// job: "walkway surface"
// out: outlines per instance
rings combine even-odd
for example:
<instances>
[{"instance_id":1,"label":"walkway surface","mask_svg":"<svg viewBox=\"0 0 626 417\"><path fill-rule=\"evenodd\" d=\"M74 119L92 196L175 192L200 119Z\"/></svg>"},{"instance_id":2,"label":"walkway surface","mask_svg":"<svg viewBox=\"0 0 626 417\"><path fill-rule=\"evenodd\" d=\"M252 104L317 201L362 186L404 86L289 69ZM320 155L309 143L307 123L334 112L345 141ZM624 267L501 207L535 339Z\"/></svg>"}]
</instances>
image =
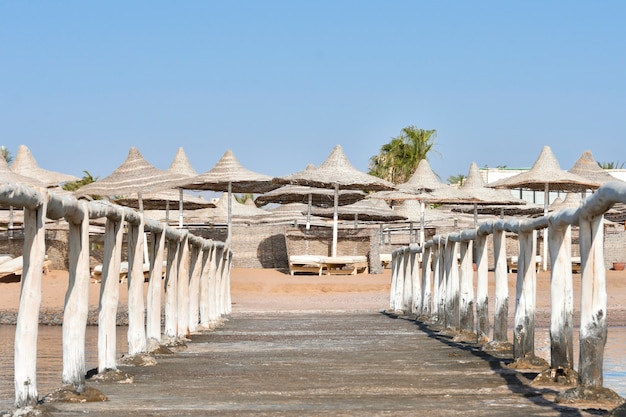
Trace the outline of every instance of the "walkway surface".
<instances>
[{"instance_id":1,"label":"walkway surface","mask_svg":"<svg viewBox=\"0 0 626 417\"><path fill-rule=\"evenodd\" d=\"M108 396L108 402L75 404L63 403L50 404L54 416L230 416L405 416L414 415L443 416L588 416L605 414L602 410L573 408L553 403L554 391L529 388L527 378L535 376L502 368L506 361L484 354L472 346L453 343L428 331L412 321L392 318L380 313L248 314L238 314L217 330L193 337L186 350L177 354L157 356L158 365L151 367L119 367L135 376L134 384L88 383Z\"/></svg>"}]
</instances>

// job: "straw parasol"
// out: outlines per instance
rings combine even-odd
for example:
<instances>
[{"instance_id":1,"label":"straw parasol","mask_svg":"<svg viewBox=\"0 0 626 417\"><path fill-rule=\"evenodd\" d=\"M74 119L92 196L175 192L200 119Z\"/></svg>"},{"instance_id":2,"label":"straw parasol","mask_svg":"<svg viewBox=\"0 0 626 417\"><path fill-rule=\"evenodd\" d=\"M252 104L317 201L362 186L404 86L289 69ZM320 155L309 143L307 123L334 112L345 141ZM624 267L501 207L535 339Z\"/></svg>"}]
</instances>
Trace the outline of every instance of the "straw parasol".
<instances>
[{"instance_id":1,"label":"straw parasol","mask_svg":"<svg viewBox=\"0 0 626 417\"><path fill-rule=\"evenodd\" d=\"M146 161L136 147L131 147L125 161L108 176L102 179L86 185L78 189L75 194L79 195L122 196L137 193L141 204L141 194L149 192L155 192L175 188L188 181L188 177L178 174L174 174L158 169Z\"/></svg>"},{"instance_id":2,"label":"straw parasol","mask_svg":"<svg viewBox=\"0 0 626 417\"><path fill-rule=\"evenodd\" d=\"M167 170L170 173L176 175L181 175L190 178L197 176L198 174L192 166L183 148L179 147L172 162ZM183 211L185 207L183 189L179 188L179 228L183 228ZM170 200L166 200L166 221L169 221L169 206Z\"/></svg>"},{"instance_id":3,"label":"straw parasol","mask_svg":"<svg viewBox=\"0 0 626 417\"><path fill-rule=\"evenodd\" d=\"M11 170L16 173L24 176L33 178L49 186L57 186L65 182L81 180L77 177L72 175L60 173L43 169L39 167L34 157L29 149L26 145L20 145L15 158L11 166Z\"/></svg>"},{"instance_id":4,"label":"straw parasol","mask_svg":"<svg viewBox=\"0 0 626 417\"><path fill-rule=\"evenodd\" d=\"M530 170L495 182L488 185L489 187L498 188L506 188L510 189L521 188L540 191L544 189L544 215L548 215L549 203L549 190L576 191L582 191L599 188L600 184L596 181L593 181L575 174L562 170L557 160L549 146L544 146L540 154ZM547 270L547 244L545 244L542 260L543 264L543 269ZM547 228L544 232L544 241L547 242Z\"/></svg>"},{"instance_id":5,"label":"straw parasol","mask_svg":"<svg viewBox=\"0 0 626 417\"><path fill-rule=\"evenodd\" d=\"M170 203L178 203L180 201L179 191L175 189L170 189L162 191L142 194L142 202L144 210L168 210ZM183 203L184 209L189 210L193 210L211 207L215 207L214 203L203 198L188 194L186 194ZM112 199L114 203L137 209L139 208L138 198L132 195Z\"/></svg>"},{"instance_id":6,"label":"straw parasol","mask_svg":"<svg viewBox=\"0 0 626 417\"><path fill-rule=\"evenodd\" d=\"M583 152L583 153L568 172L598 183L601 184L612 181L622 181L607 172L607 171L600 167L594 159L591 151L587 150Z\"/></svg>"},{"instance_id":7,"label":"straw parasol","mask_svg":"<svg viewBox=\"0 0 626 417\"><path fill-rule=\"evenodd\" d=\"M338 219L345 220L350 220L354 219L355 223L360 220L374 222L390 222L407 219L407 217L392 210L383 200L373 199L367 199L358 201L352 204L340 206L338 209ZM332 218L335 210L327 208L314 208L311 214L321 217Z\"/></svg>"},{"instance_id":8,"label":"straw parasol","mask_svg":"<svg viewBox=\"0 0 626 417\"><path fill-rule=\"evenodd\" d=\"M233 192L238 193L263 193L274 189L279 186L272 182L272 177L262 174L254 172L243 167L231 150L227 150L213 168L206 172L187 180L187 182L181 187L186 189L219 191L226 192L231 196ZM228 230L227 243L231 241L232 199L227 198L229 210L228 219Z\"/></svg>"},{"instance_id":9,"label":"straw parasol","mask_svg":"<svg viewBox=\"0 0 626 417\"><path fill-rule=\"evenodd\" d=\"M14 183L32 187L39 187L46 188L47 185L34 178L18 174L10 169L5 159L0 156L0 182ZM8 222L9 229L12 229L14 225L14 213L13 206L1 204L0 208L9 209Z\"/></svg>"},{"instance_id":10,"label":"straw parasol","mask_svg":"<svg viewBox=\"0 0 626 417\"><path fill-rule=\"evenodd\" d=\"M258 217L265 217L269 215L267 211L250 205L239 203L233 194L223 193L213 208L206 208L194 211L191 217L202 222L217 223L225 223L231 225L227 222L232 222L232 218L241 219L246 219Z\"/></svg>"},{"instance_id":11,"label":"straw parasol","mask_svg":"<svg viewBox=\"0 0 626 417\"><path fill-rule=\"evenodd\" d=\"M345 189L378 191L395 189L395 187L392 183L357 170L349 161L340 145L336 145L329 156L319 167L312 169L307 169L287 176L274 178L274 183L281 184L304 185L305 186L334 189L334 201L332 256L337 256L338 214L337 214L339 202L339 189Z\"/></svg>"}]
</instances>

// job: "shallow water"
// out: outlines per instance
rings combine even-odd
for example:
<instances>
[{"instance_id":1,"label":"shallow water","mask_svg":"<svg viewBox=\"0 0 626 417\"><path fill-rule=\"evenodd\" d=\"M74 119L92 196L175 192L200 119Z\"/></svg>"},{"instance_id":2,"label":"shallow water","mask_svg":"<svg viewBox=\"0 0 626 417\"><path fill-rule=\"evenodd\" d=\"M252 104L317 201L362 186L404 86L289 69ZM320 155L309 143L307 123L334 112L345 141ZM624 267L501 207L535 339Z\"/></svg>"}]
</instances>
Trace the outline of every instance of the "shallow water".
<instances>
[{"instance_id":1,"label":"shallow water","mask_svg":"<svg viewBox=\"0 0 626 417\"><path fill-rule=\"evenodd\" d=\"M62 328L58 326L39 326L37 381L40 398L61 386L62 362ZM626 332L626 327L609 327L604 362L604 386L613 390L626 399ZM13 406L15 394L13 376L13 351L15 326L0 325L0 410ZM86 370L97 368L97 326L88 326L86 337ZM549 361L549 334L547 328L536 328L535 349L537 355L542 357ZM127 327L117 327L117 351L119 356L127 351ZM578 361L578 342L575 335L574 348L575 367Z\"/></svg>"},{"instance_id":2,"label":"shallow water","mask_svg":"<svg viewBox=\"0 0 626 417\"><path fill-rule=\"evenodd\" d=\"M62 326L40 326L38 332L37 380L38 392L40 398L56 389L61 387L62 369ZM0 408L11 407L15 399L14 377L14 344L15 326L0 325ZM97 326L88 326L86 334L85 360L87 370L97 368ZM127 340L128 327L117 327L117 348L118 356L128 351Z\"/></svg>"}]
</instances>

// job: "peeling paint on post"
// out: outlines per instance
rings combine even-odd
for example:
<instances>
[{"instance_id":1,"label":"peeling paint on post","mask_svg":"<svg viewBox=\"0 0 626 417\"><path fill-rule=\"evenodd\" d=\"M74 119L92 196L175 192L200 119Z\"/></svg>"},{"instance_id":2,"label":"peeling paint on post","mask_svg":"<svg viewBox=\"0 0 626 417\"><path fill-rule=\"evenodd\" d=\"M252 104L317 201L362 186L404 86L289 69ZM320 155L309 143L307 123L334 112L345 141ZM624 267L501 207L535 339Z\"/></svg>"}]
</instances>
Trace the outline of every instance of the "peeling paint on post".
<instances>
[{"instance_id":1,"label":"peeling paint on post","mask_svg":"<svg viewBox=\"0 0 626 417\"><path fill-rule=\"evenodd\" d=\"M421 254L418 250L417 244L411 244L409 247L409 259L411 275L411 280L412 286L411 290L412 294L411 305L411 309L409 313L417 315L421 313L422 295L421 285L420 262L419 258Z\"/></svg>"},{"instance_id":2,"label":"peeling paint on post","mask_svg":"<svg viewBox=\"0 0 626 417\"><path fill-rule=\"evenodd\" d=\"M145 304L143 291L145 279L143 269L144 243L144 224L143 215L139 214L139 222L136 224L128 221L128 263L129 267L127 284L128 288L128 330L127 334L128 348L128 354L133 355L146 352L147 348L144 315Z\"/></svg>"},{"instance_id":3,"label":"peeling paint on post","mask_svg":"<svg viewBox=\"0 0 626 417\"><path fill-rule=\"evenodd\" d=\"M189 240L188 233L185 230L184 232L181 244L180 243L177 291L177 338L185 338L189 336L189 309L188 305L189 297L190 265Z\"/></svg>"},{"instance_id":4,"label":"peeling paint on post","mask_svg":"<svg viewBox=\"0 0 626 417\"><path fill-rule=\"evenodd\" d=\"M179 239L170 239L168 242L168 257L165 284L165 319L164 334L167 338L174 339L177 335L177 326L178 322L177 311L177 292L179 259L180 243Z\"/></svg>"},{"instance_id":5,"label":"peeling paint on post","mask_svg":"<svg viewBox=\"0 0 626 417\"><path fill-rule=\"evenodd\" d=\"M474 301L473 278L472 255L472 241L462 241L458 244L460 247L460 272L459 276L460 286L459 311L459 326L461 331L475 332L474 317Z\"/></svg>"},{"instance_id":6,"label":"peeling paint on post","mask_svg":"<svg viewBox=\"0 0 626 417\"><path fill-rule=\"evenodd\" d=\"M79 214L75 220L67 217L69 228L69 273L68 288L66 293L63 317L63 360L62 383L66 385L72 385L77 392L81 393L85 391L85 378L86 372L85 351L86 328L88 316L88 302L90 275L89 266L89 220L87 202L77 202Z\"/></svg>"},{"instance_id":7,"label":"peeling paint on post","mask_svg":"<svg viewBox=\"0 0 626 417\"><path fill-rule=\"evenodd\" d=\"M46 211L47 197L45 188L38 191L45 197L39 206L32 208L24 207L24 230L23 269L18 314L15 332L14 357L15 369L14 373L15 393L15 403L18 408L37 404L38 397L36 372L38 324L42 293L42 273L45 254L45 231L44 216Z\"/></svg>"},{"instance_id":8,"label":"peeling paint on post","mask_svg":"<svg viewBox=\"0 0 626 417\"><path fill-rule=\"evenodd\" d=\"M163 288L163 264L165 248L165 231L161 232L152 232L152 238L150 242L150 275L148 287L146 319L147 323L146 330L146 336L148 341L161 342L161 303Z\"/></svg>"},{"instance_id":9,"label":"peeling paint on post","mask_svg":"<svg viewBox=\"0 0 626 417\"><path fill-rule=\"evenodd\" d=\"M190 262L191 268L189 286L189 302L188 307L189 311L188 316L188 323L189 331L193 333L193 332L197 331L199 323L199 308L200 286L200 280L202 265L202 249L199 245L193 244L191 247L191 258Z\"/></svg>"},{"instance_id":10,"label":"peeling paint on post","mask_svg":"<svg viewBox=\"0 0 626 417\"><path fill-rule=\"evenodd\" d=\"M432 252L432 248L429 246L424 249L422 260L422 268L421 272L422 276L422 284L421 288L422 288L421 308L419 314L427 317L432 314L432 303L431 280L431 272Z\"/></svg>"},{"instance_id":11,"label":"peeling paint on post","mask_svg":"<svg viewBox=\"0 0 626 417\"><path fill-rule=\"evenodd\" d=\"M402 255L403 263L403 283L401 305L401 310L406 314L410 314L412 310L413 292L413 288L414 286L412 280L413 275L412 270L413 264L411 260L411 252L408 246L403 252L403 257Z\"/></svg>"},{"instance_id":12,"label":"peeling paint on post","mask_svg":"<svg viewBox=\"0 0 626 417\"><path fill-rule=\"evenodd\" d=\"M488 268L487 245L487 235L477 234L475 243L476 247L477 284L476 299L476 307L477 333L480 338L487 339L490 331L488 296Z\"/></svg>"},{"instance_id":13,"label":"peeling paint on post","mask_svg":"<svg viewBox=\"0 0 626 417\"><path fill-rule=\"evenodd\" d=\"M580 340L579 373L579 382L582 386L595 387L602 387L603 381L603 357L607 334L607 325L606 321L607 311L607 302L605 269L603 258L603 215L593 216L592 218L580 218L580 242L582 269Z\"/></svg>"},{"instance_id":14,"label":"peeling paint on post","mask_svg":"<svg viewBox=\"0 0 626 417\"><path fill-rule=\"evenodd\" d=\"M444 262L446 277L446 290L445 315L445 327L456 330L460 329L459 294L459 270L457 258L457 250L458 244L450 239L448 235L445 243L444 254Z\"/></svg>"},{"instance_id":15,"label":"peeling paint on post","mask_svg":"<svg viewBox=\"0 0 626 417\"><path fill-rule=\"evenodd\" d=\"M102 277L100 293L98 324L98 372L103 373L108 370L116 370L116 316L119 300L119 287L121 252L123 237L123 229L124 215L120 213L118 217L107 217L105 231Z\"/></svg>"},{"instance_id":16,"label":"peeling paint on post","mask_svg":"<svg viewBox=\"0 0 626 417\"><path fill-rule=\"evenodd\" d=\"M519 242L520 250L518 258L518 269L516 289L516 302L514 332L514 358L517 359L534 357L534 345L536 286L536 265L535 261L536 247L536 230L519 232Z\"/></svg>"},{"instance_id":17,"label":"peeling paint on post","mask_svg":"<svg viewBox=\"0 0 626 417\"><path fill-rule=\"evenodd\" d=\"M495 278L495 304L494 319L493 342L508 342L507 330L508 326L508 301L509 297L508 282L508 275L506 262L506 254L505 233L502 229L494 228L493 235L494 248L495 268L494 274Z\"/></svg>"},{"instance_id":18,"label":"peeling paint on post","mask_svg":"<svg viewBox=\"0 0 626 417\"><path fill-rule=\"evenodd\" d=\"M210 270L211 254L214 249L213 242L210 241L202 251L201 259L200 292L199 305L200 317L200 326L206 329L210 328L210 280Z\"/></svg>"}]
</instances>

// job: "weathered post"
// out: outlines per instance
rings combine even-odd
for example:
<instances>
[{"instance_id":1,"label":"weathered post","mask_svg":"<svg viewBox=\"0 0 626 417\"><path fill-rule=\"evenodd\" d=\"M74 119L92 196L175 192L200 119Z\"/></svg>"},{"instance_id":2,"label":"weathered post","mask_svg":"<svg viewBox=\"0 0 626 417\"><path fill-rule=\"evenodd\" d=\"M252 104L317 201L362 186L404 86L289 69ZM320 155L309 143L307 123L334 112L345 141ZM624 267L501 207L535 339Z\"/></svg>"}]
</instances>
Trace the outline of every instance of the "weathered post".
<instances>
[{"instance_id":1,"label":"weathered post","mask_svg":"<svg viewBox=\"0 0 626 417\"><path fill-rule=\"evenodd\" d=\"M494 315L493 342L498 343L508 343L508 337L507 330L508 326L509 300L508 277L507 267L506 250L506 239L505 232L500 225L495 225L493 232L494 257L495 300Z\"/></svg>"},{"instance_id":2,"label":"weathered post","mask_svg":"<svg viewBox=\"0 0 626 417\"><path fill-rule=\"evenodd\" d=\"M411 304L411 308L409 312L411 314L419 315L421 312L422 296L420 266L420 257L421 253L419 247L416 243L409 244L409 259L411 275L410 280L412 284L411 292L412 296L410 304Z\"/></svg>"},{"instance_id":3,"label":"weathered post","mask_svg":"<svg viewBox=\"0 0 626 417\"><path fill-rule=\"evenodd\" d=\"M571 225L566 222L559 222L558 218L550 217L548 239L551 270L550 274L551 282L550 290L551 306L550 338L551 342L551 369L555 370L560 368L566 370L572 370L574 365L573 354L573 293L571 251Z\"/></svg>"},{"instance_id":4,"label":"weathered post","mask_svg":"<svg viewBox=\"0 0 626 417\"><path fill-rule=\"evenodd\" d=\"M24 207L24 232L23 267L19 307L15 332L14 359L14 377L16 401L16 407L22 407L36 405L38 397L36 372L39 311L41 305L42 273L45 254L45 224L44 219L47 203L47 191L43 189L37 189L42 197L39 203Z\"/></svg>"},{"instance_id":5,"label":"weathered post","mask_svg":"<svg viewBox=\"0 0 626 417\"><path fill-rule=\"evenodd\" d=\"M213 241L209 240L204 246L202 251L201 260L200 293L200 298L199 300L200 304L199 308L200 314L200 327L207 329L209 329L211 320L210 317L210 279L211 255L214 249Z\"/></svg>"},{"instance_id":6,"label":"weathered post","mask_svg":"<svg viewBox=\"0 0 626 417\"><path fill-rule=\"evenodd\" d=\"M460 326L459 293L459 270L457 258L457 253L458 243L454 241L448 236L445 243L444 254L445 252L444 262L446 277L446 291L445 314L445 327L454 331L458 331Z\"/></svg>"},{"instance_id":7,"label":"weathered post","mask_svg":"<svg viewBox=\"0 0 626 417\"><path fill-rule=\"evenodd\" d=\"M199 309L200 287L200 280L202 265L202 241L193 239L192 242L190 258L190 270L191 268L189 286L189 302L188 306L189 310L188 315L189 320L188 325L190 332L196 332L199 325Z\"/></svg>"},{"instance_id":8,"label":"weathered post","mask_svg":"<svg viewBox=\"0 0 626 417\"><path fill-rule=\"evenodd\" d=\"M602 214L594 216L581 216L579 225L582 274L581 302L580 343L579 370L579 384L585 387L601 388L603 384L603 356L607 335L607 305L606 282L603 254L604 223Z\"/></svg>"},{"instance_id":9,"label":"weathered post","mask_svg":"<svg viewBox=\"0 0 626 417\"><path fill-rule=\"evenodd\" d=\"M127 334L128 348L129 355L135 355L141 353L145 353L147 349L146 340L146 334L144 318L144 285L145 279L143 269L144 243L144 220L142 214L130 210L126 217L128 226L128 261L129 267L127 284L128 288L128 330Z\"/></svg>"},{"instance_id":10,"label":"weathered post","mask_svg":"<svg viewBox=\"0 0 626 417\"><path fill-rule=\"evenodd\" d=\"M460 247L460 272L459 276L460 284L459 311L459 325L461 332L475 333L474 300L473 278L472 255L472 240L461 239L458 244Z\"/></svg>"},{"instance_id":11,"label":"weathered post","mask_svg":"<svg viewBox=\"0 0 626 417\"><path fill-rule=\"evenodd\" d=\"M225 306L224 313L229 316L232 312L232 302L230 290L230 279L232 266L233 254L232 249L231 251L230 246L227 251L227 256L225 268L224 273L225 274L224 281L224 286Z\"/></svg>"},{"instance_id":12,"label":"weathered post","mask_svg":"<svg viewBox=\"0 0 626 417\"><path fill-rule=\"evenodd\" d=\"M421 290L422 288L421 306L419 314L425 317L431 316L433 311L432 306L431 274L432 252L432 246L428 245L425 245L422 260L422 265L421 276L422 281Z\"/></svg>"},{"instance_id":13,"label":"weathered post","mask_svg":"<svg viewBox=\"0 0 626 417\"><path fill-rule=\"evenodd\" d=\"M116 316L119 300L119 289L121 254L123 234L124 213L111 208L108 212L105 227L102 279L100 291L98 325L98 372L103 373L107 371L117 369L116 356Z\"/></svg>"},{"instance_id":14,"label":"weathered post","mask_svg":"<svg viewBox=\"0 0 626 417\"><path fill-rule=\"evenodd\" d=\"M170 239L168 242L168 255L165 285L165 316L164 335L170 339L176 339L178 332L177 327L178 323L177 308L177 295L179 260L179 253L181 243L179 239Z\"/></svg>"},{"instance_id":15,"label":"weathered post","mask_svg":"<svg viewBox=\"0 0 626 417\"><path fill-rule=\"evenodd\" d=\"M86 201L76 201L76 208L71 215L65 216L69 226L69 275L68 288L66 293L63 320L63 360L62 383L73 387L76 392L81 393L85 391L86 366L85 361L85 343L89 304L88 300L90 275L89 266L89 218L87 205Z\"/></svg>"},{"instance_id":16,"label":"weathered post","mask_svg":"<svg viewBox=\"0 0 626 417\"><path fill-rule=\"evenodd\" d=\"M212 250L210 254L209 273L209 314L210 326L215 326L219 320L219 316L217 304L217 296L218 280L217 273L218 257L221 252L220 245L214 245Z\"/></svg>"},{"instance_id":17,"label":"weathered post","mask_svg":"<svg viewBox=\"0 0 626 417\"><path fill-rule=\"evenodd\" d=\"M166 234L164 230L162 231L152 231L152 238L150 242L150 275L148 287L146 319L147 323L146 330L146 335L149 345L158 345L161 341L161 303L163 287L163 264L165 249Z\"/></svg>"},{"instance_id":18,"label":"weathered post","mask_svg":"<svg viewBox=\"0 0 626 417\"><path fill-rule=\"evenodd\" d=\"M189 235L186 229L183 233L182 241L180 245L177 290L177 315L178 319L177 328L177 338L185 338L189 336L189 293L190 271Z\"/></svg>"},{"instance_id":19,"label":"weathered post","mask_svg":"<svg viewBox=\"0 0 626 417\"><path fill-rule=\"evenodd\" d=\"M409 247L405 247L403 251L402 260L403 264L402 268L403 272L401 305L401 309L405 314L410 315L412 310L413 292L412 271L411 252Z\"/></svg>"},{"instance_id":20,"label":"weathered post","mask_svg":"<svg viewBox=\"0 0 626 417\"><path fill-rule=\"evenodd\" d=\"M488 339L490 328L489 314L488 277L488 265L487 242L487 234L477 233L475 242L476 246L476 260L475 258L477 273L476 308L477 332L478 340L486 341Z\"/></svg>"}]
</instances>

